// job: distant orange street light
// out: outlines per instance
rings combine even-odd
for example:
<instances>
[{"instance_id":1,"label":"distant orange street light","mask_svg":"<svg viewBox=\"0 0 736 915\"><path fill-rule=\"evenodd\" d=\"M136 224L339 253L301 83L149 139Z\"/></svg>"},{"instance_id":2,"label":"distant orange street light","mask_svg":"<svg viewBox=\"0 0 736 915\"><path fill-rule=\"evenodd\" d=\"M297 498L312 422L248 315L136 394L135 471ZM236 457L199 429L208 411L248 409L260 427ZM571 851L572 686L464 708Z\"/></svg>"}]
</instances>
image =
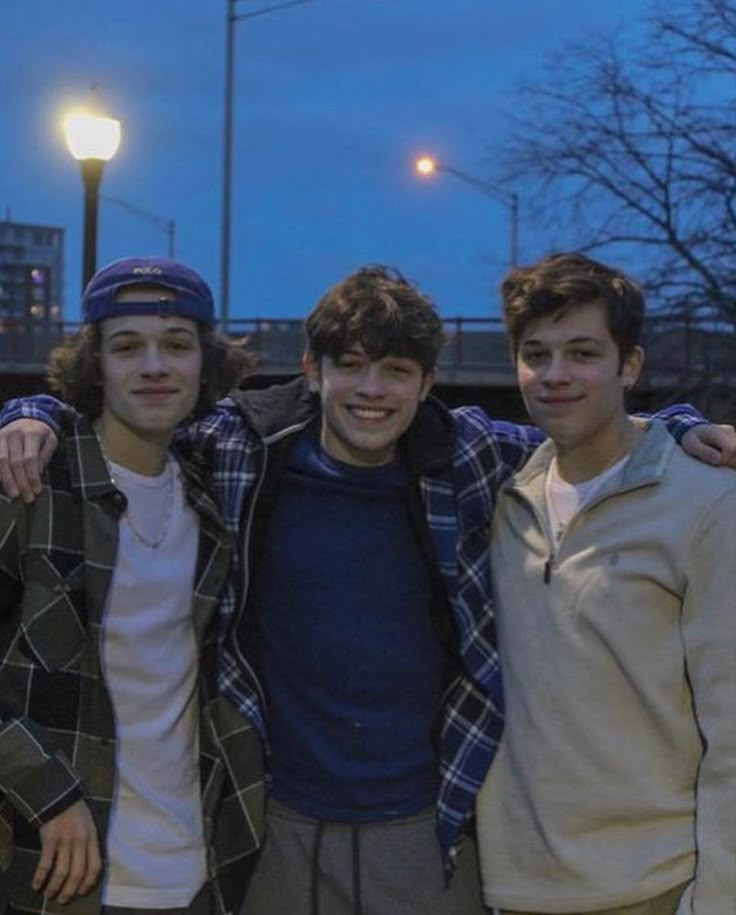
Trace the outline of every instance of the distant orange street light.
<instances>
[{"instance_id":1,"label":"distant orange street light","mask_svg":"<svg viewBox=\"0 0 736 915\"><path fill-rule=\"evenodd\" d=\"M436 160L428 156L423 156L415 159L415 171L422 176L431 175L436 171Z\"/></svg>"},{"instance_id":2,"label":"distant orange street light","mask_svg":"<svg viewBox=\"0 0 736 915\"><path fill-rule=\"evenodd\" d=\"M438 162L436 158L428 155L424 155L414 159L414 171L423 178L433 176L439 172L449 174L507 206L510 214L510 251L509 260L511 268L518 263L519 205L519 198L517 193L508 191L496 185L476 177L449 165Z\"/></svg>"}]
</instances>

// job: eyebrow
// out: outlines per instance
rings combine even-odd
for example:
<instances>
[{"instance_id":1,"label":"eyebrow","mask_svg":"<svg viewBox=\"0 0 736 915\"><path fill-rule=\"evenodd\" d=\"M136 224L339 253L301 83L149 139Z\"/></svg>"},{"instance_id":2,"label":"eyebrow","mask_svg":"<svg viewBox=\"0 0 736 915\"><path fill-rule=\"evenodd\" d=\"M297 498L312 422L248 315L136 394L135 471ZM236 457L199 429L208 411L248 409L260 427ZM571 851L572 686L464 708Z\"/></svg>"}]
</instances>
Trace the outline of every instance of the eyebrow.
<instances>
[{"instance_id":1,"label":"eyebrow","mask_svg":"<svg viewBox=\"0 0 736 915\"><path fill-rule=\"evenodd\" d=\"M335 362L336 361L343 358L348 357L368 358L366 353L360 349L354 348L347 348L334 357Z\"/></svg>"},{"instance_id":2,"label":"eyebrow","mask_svg":"<svg viewBox=\"0 0 736 915\"><path fill-rule=\"evenodd\" d=\"M564 341L564 345L587 343L593 343L598 345L602 345L603 341L593 336L587 335L581 335L579 336L570 338ZM523 347L531 345L542 346L547 345L545 342L536 338L529 338L521 343L522 348Z\"/></svg>"},{"instance_id":3,"label":"eyebrow","mask_svg":"<svg viewBox=\"0 0 736 915\"><path fill-rule=\"evenodd\" d=\"M123 328L114 331L103 339L106 341L122 336L142 336L142 332L131 328ZM163 335L174 334L185 334L194 337L196 336L196 332L189 328L184 326L169 326L163 329Z\"/></svg>"}]
</instances>

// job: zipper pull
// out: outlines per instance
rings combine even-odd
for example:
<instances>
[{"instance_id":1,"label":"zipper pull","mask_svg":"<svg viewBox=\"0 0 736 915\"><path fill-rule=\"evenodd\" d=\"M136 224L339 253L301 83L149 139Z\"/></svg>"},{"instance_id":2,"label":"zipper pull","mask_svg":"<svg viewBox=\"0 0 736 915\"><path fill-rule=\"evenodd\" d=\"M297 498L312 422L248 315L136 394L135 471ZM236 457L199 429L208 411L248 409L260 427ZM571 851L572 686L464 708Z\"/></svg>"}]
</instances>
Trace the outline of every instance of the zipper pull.
<instances>
[{"instance_id":1,"label":"zipper pull","mask_svg":"<svg viewBox=\"0 0 736 915\"><path fill-rule=\"evenodd\" d=\"M549 584L551 579L551 568L552 562L554 558L554 554L550 554L550 555L546 561L544 566L543 581L545 584Z\"/></svg>"}]
</instances>

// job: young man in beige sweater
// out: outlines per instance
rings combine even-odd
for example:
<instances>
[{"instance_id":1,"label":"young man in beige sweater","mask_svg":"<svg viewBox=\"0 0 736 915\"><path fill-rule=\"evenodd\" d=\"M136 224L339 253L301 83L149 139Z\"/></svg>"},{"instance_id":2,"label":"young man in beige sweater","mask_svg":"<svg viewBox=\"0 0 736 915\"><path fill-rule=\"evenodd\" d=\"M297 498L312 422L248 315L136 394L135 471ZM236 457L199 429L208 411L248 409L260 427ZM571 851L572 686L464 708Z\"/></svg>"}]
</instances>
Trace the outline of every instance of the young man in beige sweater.
<instances>
[{"instance_id":1,"label":"young man in beige sweater","mask_svg":"<svg viewBox=\"0 0 736 915\"><path fill-rule=\"evenodd\" d=\"M736 571L730 551L736 539L736 478L728 471L700 464L676 447L659 422L645 430L633 424L624 407L624 393L636 380L644 355L638 343L644 308L642 293L628 277L579 254L549 256L532 267L514 270L502 285L504 308L522 393L532 419L550 438L502 490L494 517L491 552L507 715L502 744L478 797L477 813L485 902L503 912L614 915L729 915L736 910Z\"/></svg>"}]
</instances>

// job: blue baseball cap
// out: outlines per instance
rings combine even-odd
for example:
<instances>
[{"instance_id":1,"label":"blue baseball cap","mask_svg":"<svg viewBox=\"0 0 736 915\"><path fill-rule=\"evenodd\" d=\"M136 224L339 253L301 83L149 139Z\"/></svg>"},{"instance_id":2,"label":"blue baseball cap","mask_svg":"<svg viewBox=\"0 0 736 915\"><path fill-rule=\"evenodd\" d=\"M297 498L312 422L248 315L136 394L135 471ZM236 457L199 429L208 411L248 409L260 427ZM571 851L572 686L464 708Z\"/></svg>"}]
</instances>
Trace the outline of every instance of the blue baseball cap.
<instances>
[{"instance_id":1,"label":"blue baseball cap","mask_svg":"<svg viewBox=\"0 0 736 915\"><path fill-rule=\"evenodd\" d=\"M96 323L111 317L130 314L179 315L213 327L215 320L213 297L210 287L195 271L181 263L165 257L127 257L115 261L97 271L87 285L82 296L82 319L84 323ZM162 287L175 293L175 298L163 298L159 301L116 301L118 293L127 287L141 285Z\"/></svg>"}]
</instances>

